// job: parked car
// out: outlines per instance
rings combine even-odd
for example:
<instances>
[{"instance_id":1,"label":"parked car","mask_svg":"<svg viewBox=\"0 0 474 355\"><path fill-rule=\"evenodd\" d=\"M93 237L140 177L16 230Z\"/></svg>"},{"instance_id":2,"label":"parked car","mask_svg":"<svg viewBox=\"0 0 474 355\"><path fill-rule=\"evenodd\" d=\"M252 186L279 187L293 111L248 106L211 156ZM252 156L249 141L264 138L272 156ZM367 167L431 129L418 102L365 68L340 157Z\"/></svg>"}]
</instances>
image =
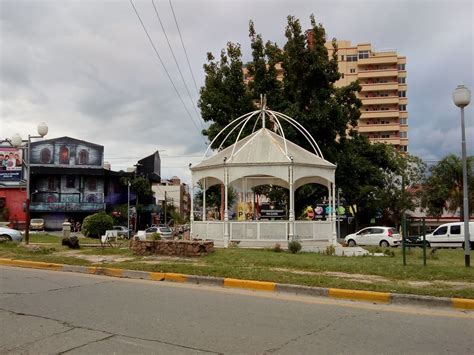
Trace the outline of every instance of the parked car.
<instances>
[{"instance_id":1,"label":"parked car","mask_svg":"<svg viewBox=\"0 0 474 355\"><path fill-rule=\"evenodd\" d=\"M173 237L173 233L171 229L168 227L159 227L155 226L153 227L149 227L149 228L145 230L147 237L154 233L159 233L162 239L163 238L171 238Z\"/></svg>"},{"instance_id":2,"label":"parked car","mask_svg":"<svg viewBox=\"0 0 474 355\"><path fill-rule=\"evenodd\" d=\"M30 230L33 231L43 231L44 229L45 224L44 219L38 218L34 218L30 220Z\"/></svg>"},{"instance_id":3,"label":"parked car","mask_svg":"<svg viewBox=\"0 0 474 355\"><path fill-rule=\"evenodd\" d=\"M117 236L122 237L129 238L131 235L132 237L132 231L127 229L127 227L123 226L113 226L112 229L117 231Z\"/></svg>"},{"instance_id":4,"label":"parked car","mask_svg":"<svg viewBox=\"0 0 474 355\"><path fill-rule=\"evenodd\" d=\"M21 242L23 238L23 236L20 231L6 227L0 227L0 241L10 241Z\"/></svg>"},{"instance_id":5,"label":"parked car","mask_svg":"<svg viewBox=\"0 0 474 355\"><path fill-rule=\"evenodd\" d=\"M431 233L426 235L426 243L428 247L460 247L464 248L465 237L464 230L464 222L452 222L450 223L442 224ZM474 246L474 221L469 221L470 243L472 249Z\"/></svg>"},{"instance_id":6,"label":"parked car","mask_svg":"<svg viewBox=\"0 0 474 355\"><path fill-rule=\"evenodd\" d=\"M352 247L357 245L370 246L380 246L382 247L397 246L401 244L401 237L395 228L390 227L378 226L374 226L365 228L355 233L347 235L344 239L345 243Z\"/></svg>"}]
</instances>

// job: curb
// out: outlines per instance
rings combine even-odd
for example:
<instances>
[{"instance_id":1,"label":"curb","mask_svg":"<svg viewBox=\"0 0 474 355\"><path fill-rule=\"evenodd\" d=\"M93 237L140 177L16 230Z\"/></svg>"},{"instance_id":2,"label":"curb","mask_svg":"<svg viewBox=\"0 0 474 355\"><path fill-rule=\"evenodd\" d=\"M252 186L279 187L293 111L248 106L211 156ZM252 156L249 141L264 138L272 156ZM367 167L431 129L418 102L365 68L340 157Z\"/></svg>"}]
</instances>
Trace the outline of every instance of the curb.
<instances>
[{"instance_id":1,"label":"curb","mask_svg":"<svg viewBox=\"0 0 474 355\"><path fill-rule=\"evenodd\" d=\"M175 273L148 272L144 271L109 268L80 266L12 259L0 258L0 265L68 272L72 272L88 274L155 281L166 281L207 285L229 288L236 288L270 292L279 292L310 296L324 297L398 305L411 305L435 307L445 307L464 310L474 310L474 299L453 298L391 293L331 288L313 287L261 281L216 277L190 275Z\"/></svg>"}]
</instances>

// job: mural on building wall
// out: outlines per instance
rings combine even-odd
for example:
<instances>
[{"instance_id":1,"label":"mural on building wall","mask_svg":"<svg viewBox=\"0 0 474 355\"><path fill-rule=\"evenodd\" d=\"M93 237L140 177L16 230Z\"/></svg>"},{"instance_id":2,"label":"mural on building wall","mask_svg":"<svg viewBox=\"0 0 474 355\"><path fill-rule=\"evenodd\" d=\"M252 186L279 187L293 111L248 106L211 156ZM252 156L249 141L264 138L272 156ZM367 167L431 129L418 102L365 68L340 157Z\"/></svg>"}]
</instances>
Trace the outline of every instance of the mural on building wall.
<instances>
[{"instance_id":1,"label":"mural on building wall","mask_svg":"<svg viewBox=\"0 0 474 355\"><path fill-rule=\"evenodd\" d=\"M0 181L20 181L22 177L22 150L14 148L4 147L0 147Z\"/></svg>"},{"instance_id":2,"label":"mural on building wall","mask_svg":"<svg viewBox=\"0 0 474 355\"><path fill-rule=\"evenodd\" d=\"M62 137L54 139L39 141L32 144L31 152L32 176L32 199L31 210L36 212L93 211L105 209L103 165L103 146L67 137Z\"/></svg>"},{"instance_id":3,"label":"mural on building wall","mask_svg":"<svg viewBox=\"0 0 474 355\"><path fill-rule=\"evenodd\" d=\"M76 167L103 167L103 156L104 148L102 146L68 137L62 137L53 139L45 140L32 143L31 154L31 165L54 165Z\"/></svg>"}]
</instances>

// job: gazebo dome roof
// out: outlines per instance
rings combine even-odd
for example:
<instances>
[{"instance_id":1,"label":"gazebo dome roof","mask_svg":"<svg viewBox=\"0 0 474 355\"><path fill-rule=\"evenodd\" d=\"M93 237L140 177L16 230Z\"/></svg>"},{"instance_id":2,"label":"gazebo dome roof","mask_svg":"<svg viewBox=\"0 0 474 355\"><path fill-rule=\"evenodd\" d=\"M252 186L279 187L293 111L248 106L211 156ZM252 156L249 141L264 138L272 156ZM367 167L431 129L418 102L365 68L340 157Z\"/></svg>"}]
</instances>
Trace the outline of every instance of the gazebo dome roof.
<instances>
[{"instance_id":1,"label":"gazebo dome roof","mask_svg":"<svg viewBox=\"0 0 474 355\"><path fill-rule=\"evenodd\" d=\"M268 129L262 126L262 128L248 136L236 142L232 145L222 150L191 168L191 170L199 170L205 168L221 166L225 163L227 166L238 165L288 165L292 163L296 165L306 165L322 167L335 170L336 166L319 156L301 147Z\"/></svg>"}]
</instances>

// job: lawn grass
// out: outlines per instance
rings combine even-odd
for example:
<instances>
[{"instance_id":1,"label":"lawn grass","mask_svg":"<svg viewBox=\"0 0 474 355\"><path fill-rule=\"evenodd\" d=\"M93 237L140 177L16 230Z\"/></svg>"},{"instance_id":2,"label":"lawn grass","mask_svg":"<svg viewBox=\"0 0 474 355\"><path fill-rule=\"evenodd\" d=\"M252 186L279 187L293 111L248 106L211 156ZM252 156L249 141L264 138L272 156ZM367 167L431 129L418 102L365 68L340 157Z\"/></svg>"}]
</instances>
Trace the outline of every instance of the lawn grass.
<instances>
[{"instance_id":1,"label":"lawn grass","mask_svg":"<svg viewBox=\"0 0 474 355\"><path fill-rule=\"evenodd\" d=\"M30 243L41 243L56 244L61 245L62 236L54 235L46 233L30 233L29 237ZM79 243L82 244L100 244L100 240L96 238L79 237Z\"/></svg>"},{"instance_id":2,"label":"lawn grass","mask_svg":"<svg viewBox=\"0 0 474 355\"><path fill-rule=\"evenodd\" d=\"M262 249L242 249L238 248L218 249L209 255L199 258L146 258L154 259L157 263L145 263L144 257L133 255L130 249L106 248L82 248L78 253L89 255L114 255L133 258L131 260L120 262L101 263L100 266L137 270L161 272L173 272L204 276L225 277L324 287L331 287L437 296L474 298L474 269L464 267L464 252L460 249L439 249L434 257L430 257L430 250L428 250L427 267L423 266L422 249L411 249L407 256L407 266L403 266L403 262L400 248L391 248L395 256L340 257L314 253L304 253L294 254ZM76 265L97 265L85 260L68 256L54 255L66 248L60 246L47 249L42 252L26 250L11 243L0 244L0 257L5 257L62 263ZM354 274L369 275L362 278Z\"/></svg>"}]
</instances>

